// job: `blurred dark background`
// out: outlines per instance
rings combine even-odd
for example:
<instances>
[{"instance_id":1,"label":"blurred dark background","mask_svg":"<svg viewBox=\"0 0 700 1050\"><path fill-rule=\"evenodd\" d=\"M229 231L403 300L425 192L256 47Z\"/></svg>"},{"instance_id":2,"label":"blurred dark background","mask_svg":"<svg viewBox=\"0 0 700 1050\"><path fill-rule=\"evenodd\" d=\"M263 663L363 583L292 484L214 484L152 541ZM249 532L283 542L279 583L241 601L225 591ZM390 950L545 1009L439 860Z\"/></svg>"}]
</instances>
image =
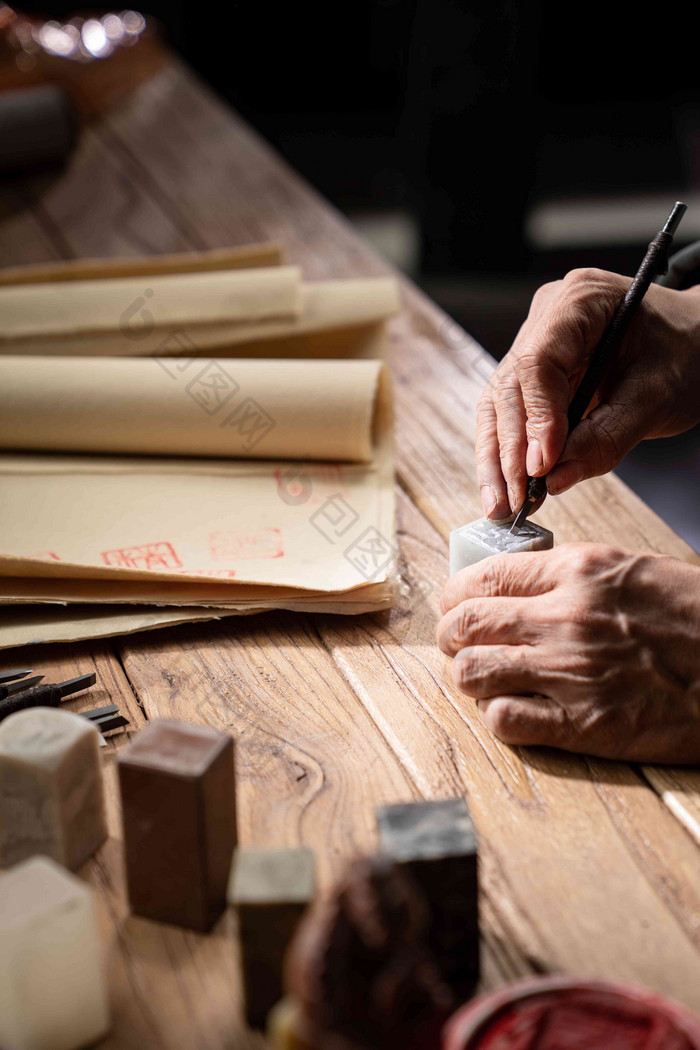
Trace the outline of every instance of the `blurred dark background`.
<instances>
[{"instance_id":1,"label":"blurred dark background","mask_svg":"<svg viewBox=\"0 0 700 1050\"><path fill-rule=\"evenodd\" d=\"M641 253L676 197L693 194L700 164L700 78L697 18L680 30L622 4L588 3L577 17L554 0L467 2L455 0L357 0L350 6L314 2L268 5L242 0L226 5L178 0L149 0L144 12L156 16L171 44L300 171L376 243L380 250L433 294L497 357L505 351L535 287L575 266L592 264L629 273L636 269ZM66 17L72 5L40 0L21 9ZM679 243L700 237L700 219L691 209L682 226Z\"/></svg>"},{"instance_id":2,"label":"blurred dark background","mask_svg":"<svg viewBox=\"0 0 700 1050\"><path fill-rule=\"evenodd\" d=\"M577 266L594 265L628 274L635 272L647 244L678 197L690 204L676 244L700 239L700 55L697 10L685 5L672 15L614 2L570 6L552 1L358 0L348 5L231 3L149 0L144 10L159 20L170 43L392 262L418 282L497 359L507 352L537 286ZM699 548L700 526L680 527L673 505L687 503L686 480L700 481L700 440L697 434L674 442L650 442L626 474L634 486ZM679 492L652 498L679 457L684 462ZM70 5L42 3L35 10L64 17Z\"/></svg>"},{"instance_id":3,"label":"blurred dark background","mask_svg":"<svg viewBox=\"0 0 700 1050\"><path fill-rule=\"evenodd\" d=\"M235 3L228 5L150 0L148 10L162 21L173 43L189 62L400 267L409 273L497 357L507 350L535 287L575 266L592 264L630 274L673 200L694 190L700 160L700 77L696 15L684 27L621 3L591 3L575 9L550 0L475 2L452 0L356 0L352 5ZM690 211L679 241L700 237L700 219Z\"/></svg>"},{"instance_id":4,"label":"blurred dark background","mask_svg":"<svg viewBox=\"0 0 700 1050\"><path fill-rule=\"evenodd\" d=\"M163 4L150 9L166 23L173 42L188 60L397 265L409 273L497 359L507 351L537 286L578 266L592 265L634 274L646 246L677 197L691 204L677 242L679 246L700 237L700 207L691 207L700 186L700 70L697 8L683 5L686 19L615 2L570 6L553 1L357 0L352 4L251 5ZM695 515L700 474L700 430L680 438L643 444L617 471L699 550L700 526Z\"/></svg>"}]
</instances>

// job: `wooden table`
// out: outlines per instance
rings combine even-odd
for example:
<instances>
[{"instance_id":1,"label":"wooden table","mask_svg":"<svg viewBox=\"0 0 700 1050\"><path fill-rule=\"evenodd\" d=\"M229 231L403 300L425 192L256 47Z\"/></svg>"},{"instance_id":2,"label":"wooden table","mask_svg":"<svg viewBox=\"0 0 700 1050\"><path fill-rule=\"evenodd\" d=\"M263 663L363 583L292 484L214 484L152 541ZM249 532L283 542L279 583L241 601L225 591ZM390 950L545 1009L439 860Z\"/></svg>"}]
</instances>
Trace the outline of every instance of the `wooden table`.
<instances>
[{"instance_id":1,"label":"wooden table","mask_svg":"<svg viewBox=\"0 0 700 1050\"><path fill-rule=\"evenodd\" d=\"M700 1010L700 775L697 771L632 766L549 751L503 747L482 725L472 702L453 689L447 661L433 644L440 592L446 576L448 531L480 514L473 464L474 408L492 359L409 282L402 279L405 310L390 326L396 412L396 457L402 569L409 593L392 612L349 618L285 613L165 630L120 639L2 654L2 667L26 663L63 677L96 669L102 692L72 706L116 701L137 727L157 716L175 716L231 731L237 740L240 837L244 845L306 845L316 849L322 884L328 885L354 854L374 848L376 804L467 794L480 837L484 987L526 975L558 970L642 982ZM338 215L186 69L172 59L122 104L87 125L66 173L0 187L0 255L5 265L69 257L168 252L274 239L282 241L308 278L378 275L388 270ZM233 924L228 916L206 937L127 916L113 768L120 737L106 755L113 836L82 874L97 891L108 950L115 1024L108 1048L255 1048L264 1042L242 1026ZM593 538L697 561L697 556L613 476L547 502L539 518L562 541Z\"/></svg>"}]
</instances>

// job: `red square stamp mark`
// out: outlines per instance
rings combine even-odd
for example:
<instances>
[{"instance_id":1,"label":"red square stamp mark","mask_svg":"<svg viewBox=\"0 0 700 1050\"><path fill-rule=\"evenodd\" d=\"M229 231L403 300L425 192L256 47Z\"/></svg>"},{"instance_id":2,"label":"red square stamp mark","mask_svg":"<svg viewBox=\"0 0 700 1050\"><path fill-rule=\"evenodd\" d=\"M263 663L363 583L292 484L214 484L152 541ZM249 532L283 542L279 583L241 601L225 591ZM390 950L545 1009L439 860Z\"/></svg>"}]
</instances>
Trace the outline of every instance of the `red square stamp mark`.
<instances>
[{"instance_id":1,"label":"red square stamp mark","mask_svg":"<svg viewBox=\"0 0 700 1050\"><path fill-rule=\"evenodd\" d=\"M233 561L243 559L274 558L282 557L284 553L282 534L278 528L266 527L258 530L233 530L217 531L210 534L210 553L213 561Z\"/></svg>"},{"instance_id":2,"label":"red square stamp mark","mask_svg":"<svg viewBox=\"0 0 700 1050\"><path fill-rule=\"evenodd\" d=\"M103 552L101 556L105 564L122 568L147 570L170 569L182 569L182 564L171 544L164 541L156 543L147 544Z\"/></svg>"}]
</instances>

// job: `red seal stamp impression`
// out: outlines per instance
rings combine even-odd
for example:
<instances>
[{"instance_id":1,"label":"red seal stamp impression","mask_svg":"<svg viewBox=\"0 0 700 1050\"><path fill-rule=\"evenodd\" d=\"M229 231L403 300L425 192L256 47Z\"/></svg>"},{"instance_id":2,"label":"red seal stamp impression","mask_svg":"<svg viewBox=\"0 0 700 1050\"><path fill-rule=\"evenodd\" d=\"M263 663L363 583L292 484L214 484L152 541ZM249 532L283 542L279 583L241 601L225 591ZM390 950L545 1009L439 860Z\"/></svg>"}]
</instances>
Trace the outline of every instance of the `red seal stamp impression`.
<instances>
[{"instance_id":1,"label":"red seal stamp impression","mask_svg":"<svg viewBox=\"0 0 700 1050\"><path fill-rule=\"evenodd\" d=\"M244 559L265 559L282 557L284 553L282 533L279 529L271 527L266 527L256 530L229 530L212 532L210 536L210 553L213 561L234 561Z\"/></svg>"},{"instance_id":2,"label":"red seal stamp impression","mask_svg":"<svg viewBox=\"0 0 700 1050\"><path fill-rule=\"evenodd\" d=\"M106 565L129 569L158 570L181 569L182 564L170 542L162 542L139 545L103 552L101 556Z\"/></svg>"}]
</instances>

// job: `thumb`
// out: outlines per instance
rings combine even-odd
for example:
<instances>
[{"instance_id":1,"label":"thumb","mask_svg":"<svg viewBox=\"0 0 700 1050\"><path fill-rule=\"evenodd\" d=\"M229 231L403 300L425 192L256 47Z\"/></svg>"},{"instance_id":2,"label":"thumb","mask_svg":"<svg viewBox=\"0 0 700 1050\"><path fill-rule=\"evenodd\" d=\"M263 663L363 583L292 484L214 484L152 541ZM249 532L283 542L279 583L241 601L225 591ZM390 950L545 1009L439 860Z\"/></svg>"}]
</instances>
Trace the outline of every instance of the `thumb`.
<instances>
[{"instance_id":1,"label":"thumb","mask_svg":"<svg viewBox=\"0 0 700 1050\"><path fill-rule=\"evenodd\" d=\"M560 284L558 294L524 326L518 338L517 370L527 419L526 426L528 441L526 468L531 477L550 473L562 454L568 435L567 414L573 387L581 376L628 282L618 275L594 270L578 270L570 273Z\"/></svg>"},{"instance_id":2,"label":"thumb","mask_svg":"<svg viewBox=\"0 0 700 1050\"><path fill-rule=\"evenodd\" d=\"M546 480L549 494L560 494L585 479L606 474L616 466L632 448L645 438L649 430L649 422L620 392L613 400L601 403L575 427L565 445L561 458Z\"/></svg>"},{"instance_id":3,"label":"thumb","mask_svg":"<svg viewBox=\"0 0 700 1050\"><path fill-rule=\"evenodd\" d=\"M565 444L568 431L567 414L570 396L570 385L566 374L547 354L547 347L541 345L523 353L518 362L517 373L520 384L525 412L527 441L526 466L528 475L535 477L547 474L560 457Z\"/></svg>"}]
</instances>

